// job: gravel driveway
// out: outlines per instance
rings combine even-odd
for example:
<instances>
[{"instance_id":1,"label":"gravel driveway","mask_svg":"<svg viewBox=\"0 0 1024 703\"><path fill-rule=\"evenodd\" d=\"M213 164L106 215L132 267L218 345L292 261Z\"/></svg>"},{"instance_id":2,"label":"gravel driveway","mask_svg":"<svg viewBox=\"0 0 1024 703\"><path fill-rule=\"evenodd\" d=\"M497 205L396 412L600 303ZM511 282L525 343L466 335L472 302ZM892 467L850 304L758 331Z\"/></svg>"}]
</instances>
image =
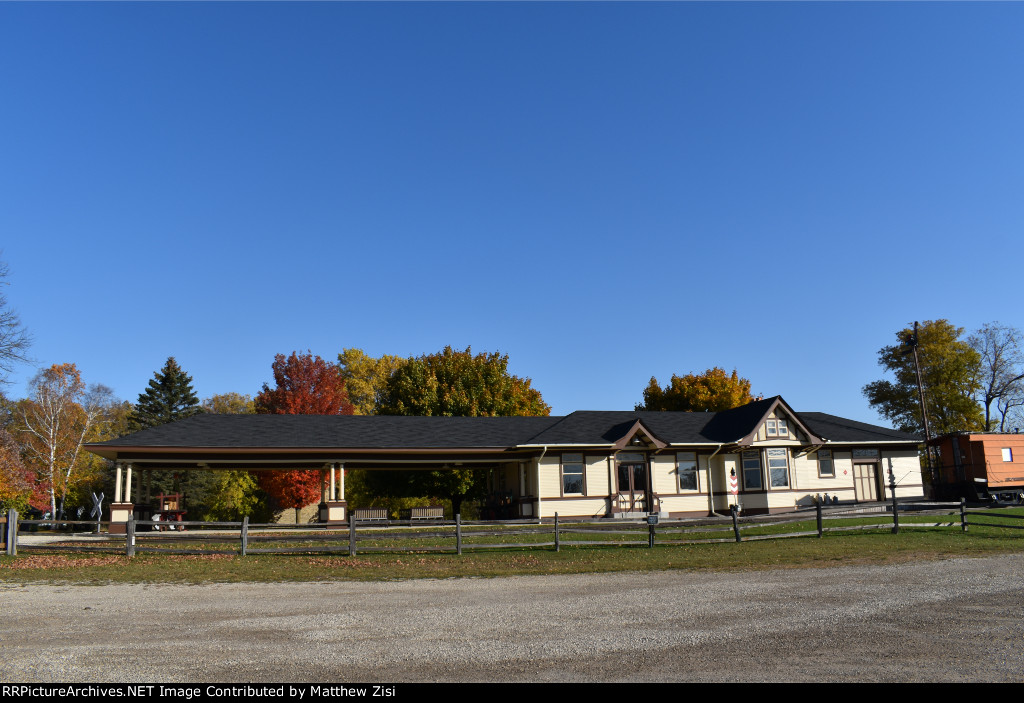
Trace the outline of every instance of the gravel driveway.
<instances>
[{"instance_id":1,"label":"gravel driveway","mask_svg":"<svg viewBox=\"0 0 1024 703\"><path fill-rule=\"evenodd\" d=\"M323 584L31 586L0 585L2 663L0 679L6 682L146 682L629 681L1024 681L1024 554L991 558L926 561L908 564L726 573L672 572Z\"/></svg>"}]
</instances>

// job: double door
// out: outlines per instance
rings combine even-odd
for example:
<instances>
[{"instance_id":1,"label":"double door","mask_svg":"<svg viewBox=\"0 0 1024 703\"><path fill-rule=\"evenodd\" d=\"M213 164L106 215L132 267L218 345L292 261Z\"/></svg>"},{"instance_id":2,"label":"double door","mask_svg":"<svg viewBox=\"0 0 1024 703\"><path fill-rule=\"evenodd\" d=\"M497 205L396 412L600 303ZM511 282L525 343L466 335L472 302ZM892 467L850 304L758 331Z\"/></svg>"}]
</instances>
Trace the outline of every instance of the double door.
<instances>
[{"instance_id":1,"label":"double door","mask_svg":"<svg viewBox=\"0 0 1024 703\"><path fill-rule=\"evenodd\" d=\"M649 476L647 462L622 462L618 464L618 486L619 502L622 509L629 512L646 512L648 503L647 498L649 490Z\"/></svg>"}]
</instances>

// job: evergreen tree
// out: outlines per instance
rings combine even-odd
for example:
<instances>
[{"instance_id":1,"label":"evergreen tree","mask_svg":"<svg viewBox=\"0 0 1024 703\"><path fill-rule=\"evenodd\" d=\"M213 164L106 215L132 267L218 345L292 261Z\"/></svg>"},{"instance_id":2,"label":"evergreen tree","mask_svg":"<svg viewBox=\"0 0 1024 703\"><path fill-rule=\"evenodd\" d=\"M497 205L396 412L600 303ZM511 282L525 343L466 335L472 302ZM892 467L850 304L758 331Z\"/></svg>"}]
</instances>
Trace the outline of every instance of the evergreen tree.
<instances>
[{"instance_id":1,"label":"evergreen tree","mask_svg":"<svg viewBox=\"0 0 1024 703\"><path fill-rule=\"evenodd\" d=\"M150 380L146 391L140 394L131 417L131 428L135 431L164 424L189 417L202 412L199 401L192 387L192 378L181 369L174 357L170 357L160 371L154 374L154 378Z\"/></svg>"},{"instance_id":2,"label":"evergreen tree","mask_svg":"<svg viewBox=\"0 0 1024 703\"><path fill-rule=\"evenodd\" d=\"M140 394L129 420L130 428L133 432L183 419L204 412L192 386L192 379L171 356L160 371L150 380L146 391ZM217 476L211 471L169 471L153 470L147 472L146 489L139 492L140 500L145 501L159 493L183 493L190 516L185 519L198 519L206 510L217 485Z\"/></svg>"}]
</instances>

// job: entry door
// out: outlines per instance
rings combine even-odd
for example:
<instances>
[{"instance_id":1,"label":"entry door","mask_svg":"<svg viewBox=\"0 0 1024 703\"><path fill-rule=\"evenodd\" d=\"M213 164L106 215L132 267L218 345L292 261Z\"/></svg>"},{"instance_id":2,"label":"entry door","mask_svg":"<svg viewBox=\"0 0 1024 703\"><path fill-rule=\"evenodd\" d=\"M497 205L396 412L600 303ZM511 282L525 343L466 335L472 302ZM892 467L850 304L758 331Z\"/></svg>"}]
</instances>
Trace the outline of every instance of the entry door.
<instances>
[{"instance_id":1,"label":"entry door","mask_svg":"<svg viewBox=\"0 0 1024 703\"><path fill-rule=\"evenodd\" d=\"M878 495L877 464L854 464L854 483L856 498L859 501L875 501L879 500Z\"/></svg>"},{"instance_id":2,"label":"entry door","mask_svg":"<svg viewBox=\"0 0 1024 703\"><path fill-rule=\"evenodd\" d=\"M647 463L619 463L618 468L618 491L624 507L631 512L646 510L645 498L647 490Z\"/></svg>"}]
</instances>

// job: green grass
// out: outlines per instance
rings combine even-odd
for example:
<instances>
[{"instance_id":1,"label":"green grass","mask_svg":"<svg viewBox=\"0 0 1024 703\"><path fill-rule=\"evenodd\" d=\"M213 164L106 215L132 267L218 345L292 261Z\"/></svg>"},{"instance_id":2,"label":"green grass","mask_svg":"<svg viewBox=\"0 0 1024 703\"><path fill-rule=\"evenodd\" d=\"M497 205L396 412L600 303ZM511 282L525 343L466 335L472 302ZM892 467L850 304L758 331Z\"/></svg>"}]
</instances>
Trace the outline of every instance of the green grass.
<instances>
[{"instance_id":1,"label":"green grass","mask_svg":"<svg viewBox=\"0 0 1024 703\"><path fill-rule=\"evenodd\" d=\"M23 548L18 557L0 557L0 584L45 583L185 583L386 580L420 578L493 577L517 575L666 570L744 570L770 568L803 568L852 564L875 564L1024 552L1024 531L974 526L966 533L960 531L958 514L946 516L901 515L901 527L920 522L955 522L957 527L904 529L897 535L890 534L891 519L884 516L826 522L827 526L880 523L880 530L827 533L824 538L806 537L737 543L660 545L648 550L643 534L632 535L638 546L565 546L557 554L552 548L535 547L471 552L459 556L451 553L361 553L356 556L301 553L281 555L181 555L141 553L132 559L119 554L81 554ZM529 535L513 534L523 526L503 530L504 536L480 538L490 544L502 539L518 542L552 540L550 525L533 529ZM761 525L742 534L787 533L814 529L814 519L797 524ZM425 528L410 532L421 546L453 546L453 539L432 537L438 528ZM372 541L360 542L359 547L409 545L408 539L395 536L396 531L383 530ZM321 542L320 534L312 532L307 543L288 541L280 544L313 548ZM208 549L237 550L237 540L204 543ZM563 539L624 539L616 535L566 534ZM1024 525L1024 520L977 517L987 522ZM347 545L347 533L334 533L339 547ZM164 544L173 545L175 536L159 535ZM704 534L708 537L730 538L730 532ZM689 540L702 535L679 535ZM1024 514L1024 509L1015 509L1011 514ZM253 541L251 547L268 545Z\"/></svg>"}]
</instances>

